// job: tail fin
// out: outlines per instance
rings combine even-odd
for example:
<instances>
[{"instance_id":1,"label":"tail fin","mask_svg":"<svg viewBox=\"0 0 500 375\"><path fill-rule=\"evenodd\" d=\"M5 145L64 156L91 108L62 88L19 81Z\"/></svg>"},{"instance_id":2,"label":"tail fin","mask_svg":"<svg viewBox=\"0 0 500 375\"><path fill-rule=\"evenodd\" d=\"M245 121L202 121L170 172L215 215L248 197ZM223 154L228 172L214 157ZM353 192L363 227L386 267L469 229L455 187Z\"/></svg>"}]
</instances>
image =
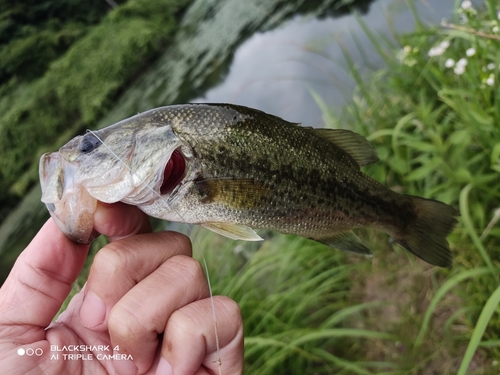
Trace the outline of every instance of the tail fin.
<instances>
[{"instance_id":1,"label":"tail fin","mask_svg":"<svg viewBox=\"0 0 500 375\"><path fill-rule=\"evenodd\" d=\"M459 212L453 208L441 202L436 201L413 196L411 196L417 218L412 224L408 225L404 232L400 232L395 238L398 243L406 249L427 262L437 266L450 268L452 263L452 255L446 238L453 230L457 222L454 216L459 216Z\"/></svg>"}]
</instances>

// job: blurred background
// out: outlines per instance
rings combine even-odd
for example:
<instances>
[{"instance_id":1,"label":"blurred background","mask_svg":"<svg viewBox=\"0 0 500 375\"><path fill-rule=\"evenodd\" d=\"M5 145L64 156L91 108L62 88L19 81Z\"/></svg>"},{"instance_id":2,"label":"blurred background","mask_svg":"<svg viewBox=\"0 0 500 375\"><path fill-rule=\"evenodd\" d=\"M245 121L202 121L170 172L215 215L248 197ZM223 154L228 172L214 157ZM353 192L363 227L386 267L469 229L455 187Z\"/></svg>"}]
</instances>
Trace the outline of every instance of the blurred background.
<instances>
[{"instance_id":1,"label":"blurred background","mask_svg":"<svg viewBox=\"0 0 500 375\"><path fill-rule=\"evenodd\" d=\"M349 128L372 140L382 161L365 171L394 190L441 200L462 210L462 220L451 241L457 260L452 271L435 269L404 253L383 234L363 233L364 239L376 252L374 260L356 258L292 236L271 235L263 244L243 244L194 229L195 251L206 255L215 292L229 295L240 303L245 320L247 373L263 374L410 374L499 373L499 334L497 293L498 279L497 259L489 250L498 246L499 169L500 141L495 79L500 65L497 1L409 0L90 0L0 1L0 281L4 280L17 257L48 217L38 183L38 160L44 152L53 151L84 130L101 128L142 111L165 105L192 102L224 102L249 106L308 126ZM85 269L75 289L84 285ZM472 283L463 288L454 288L465 280ZM482 332L477 330L477 321L485 323ZM490 309L483 315L485 303L490 301Z\"/></svg>"}]
</instances>

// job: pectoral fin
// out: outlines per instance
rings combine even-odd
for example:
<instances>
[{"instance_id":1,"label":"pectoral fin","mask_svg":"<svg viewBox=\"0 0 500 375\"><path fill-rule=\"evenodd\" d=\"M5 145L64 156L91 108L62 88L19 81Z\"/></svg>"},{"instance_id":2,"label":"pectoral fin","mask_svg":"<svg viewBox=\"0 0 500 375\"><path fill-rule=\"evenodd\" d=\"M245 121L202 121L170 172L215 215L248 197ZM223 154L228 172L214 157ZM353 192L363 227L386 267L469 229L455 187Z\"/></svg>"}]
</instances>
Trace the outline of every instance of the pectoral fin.
<instances>
[{"instance_id":1,"label":"pectoral fin","mask_svg":"<svg viewBox=\"0 0 500 375\"><path fill-rule=\"evenodd\" d=\"M259 207L266 204L270 192L269 188L261 183L250 178L240 179L226 177L228 178L210 178L197 181L195 183L203 203L210 203L217 202L236 209L249 209Z\"/></svg>"},{"instance_id":2,"label":"pectoral fin","mask_svg":"<svg viewBox=\"0 0 500 375\"><path fill-rule=\"evenodd\" d=\"M214 232L232 239L239 240L254 241L258 241L263 240L254 230L246 226L228 223L203 223L202 226Z\"/></svg>"},{"instance_id":3,"label":"pectoral fin","mask_svg":"<svg viewBox=\"0 0 500 375\"><path fill-rule=\"evenodd\" d=\"M352 231L337 233L329 237L317 238L312 238L315 240L331 247L336 248L340 250L362 254L369 256L373 255L372 253L361 241Z\"/></svg>"}]
</instances>

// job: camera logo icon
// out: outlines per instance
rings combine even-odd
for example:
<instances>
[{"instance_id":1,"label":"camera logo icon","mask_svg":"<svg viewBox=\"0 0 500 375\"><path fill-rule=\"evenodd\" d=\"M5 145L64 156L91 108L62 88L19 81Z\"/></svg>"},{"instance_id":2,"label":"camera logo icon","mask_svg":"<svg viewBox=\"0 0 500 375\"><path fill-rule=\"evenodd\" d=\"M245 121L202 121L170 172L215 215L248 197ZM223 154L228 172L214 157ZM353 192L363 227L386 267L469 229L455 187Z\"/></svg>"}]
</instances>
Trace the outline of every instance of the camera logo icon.
<instances>
[{"instance_id":1,"label":"camera logo icon","mask_svg":"<svg viewBox=\"0 0 500 375\"><path fill-rule=\"evenodd\" d=\"M40 348L31 348L23 349L25 348L20 348L17 350L17 354L20 356L25 356L23 355L31 356L36 355L34 356L39 356L43 355L43 350Z\"/></svg>"}]
</instances>

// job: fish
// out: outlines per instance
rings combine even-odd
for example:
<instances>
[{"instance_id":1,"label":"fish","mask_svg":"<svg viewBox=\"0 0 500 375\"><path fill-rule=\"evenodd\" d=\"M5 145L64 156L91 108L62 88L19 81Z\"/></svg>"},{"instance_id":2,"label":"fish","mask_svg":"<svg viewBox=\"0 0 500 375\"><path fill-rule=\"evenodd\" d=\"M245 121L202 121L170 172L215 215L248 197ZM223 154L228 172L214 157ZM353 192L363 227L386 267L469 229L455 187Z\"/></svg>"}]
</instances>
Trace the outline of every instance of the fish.
<instances>
[{"instance_id":1,"label":"fish","mask_svg":"<svg viewBox=\"0 0 500 375\"><path fill-rule=\"evenodd\" d=\"M457 223L458 211L445 203L395 192L365 174L360 168L378 161L374 146L362 136L349 130L307 127L255 109L231 104L198 104L164 106L144 112L104 128L77 136L55 152L42 154L39 170L43 201L54 220L67 237L78 243L89 243L99 235L93 228L93 217L98 201L106 203L122 202L135 206L152 217L176 222L197 224L232 239L253 241L262 240L255 230L259 228L305 237L340 250L371 256L371 252L352 230L358 228L367 228L386 232L405 249L432 265L451 268L452 256L447 239Z\"/></svg>"}]
</instances>

